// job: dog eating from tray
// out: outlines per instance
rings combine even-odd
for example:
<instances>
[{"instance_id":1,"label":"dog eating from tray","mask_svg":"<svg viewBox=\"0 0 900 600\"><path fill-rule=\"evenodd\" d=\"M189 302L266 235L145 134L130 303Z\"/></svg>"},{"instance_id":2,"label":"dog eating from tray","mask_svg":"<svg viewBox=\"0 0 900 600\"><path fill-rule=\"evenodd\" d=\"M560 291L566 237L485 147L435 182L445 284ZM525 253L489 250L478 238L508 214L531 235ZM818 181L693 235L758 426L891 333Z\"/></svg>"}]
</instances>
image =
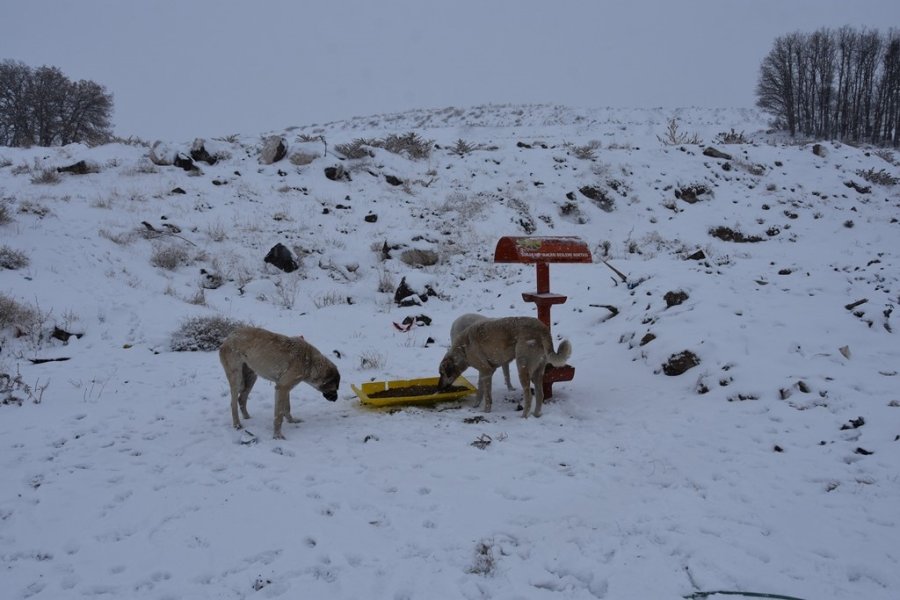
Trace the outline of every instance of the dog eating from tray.
<instances>
[{"instance_id":1,"label":"dog eating from tray","mask_svg":"<svg viewBox=\"0 0 900 600\"><path fill-rule=\"evenodd\" d=\"M509 373L509 363L515 360L524 399L522 417L527 418L531 413L533 384L535 402L533 416L540 417L544 398L543 378L546 365L563 366L571 355L571 343L564 339L555 351L549 328L537 319L530 317L509 317L493 319L469 312L455 320L451 329L451 344L439 367L439 377L435 394L449 390L465 369L472 367L479 371L476 406L483 404L485 413L492 410L492 375L499 366L503 369L507 389L513 389ZM300 421L291 414L290 392L299 383L306 382L330 401L336 401L340 380L339 370L331 361L301 336L291 337L254 327L243 327L230 334L220 346L219 355L230 388L232 421L235 429L242 429L241 416L248 420L247 399L258 376L275 383L273 434L275 439L283 439L282 424L284 420L294 424Z\"/></svg>"},{"instance_id":2,"label":"dog eating from tray","mask_svg":"<svg viewBox=\"0 0 900 600\"><path fill-rule=\"evenodd\" d=\"M479 371L476 400L479 405L483 400L485 412L491 412L492 400L491 386L493 374L496 369L515 360L524 398L522 418L527 418L532 410L531 384L534 384L534 417L540 417L544 398L543 378L546 365L563 366L571 355L571 343L564 339L555 351L549 328L534 317L506 317L502 318L478 320L453 337L450 348L439 365L440 376L438 388L446 390L467 367L472 367Z\"/></svg>"}]
</instances>

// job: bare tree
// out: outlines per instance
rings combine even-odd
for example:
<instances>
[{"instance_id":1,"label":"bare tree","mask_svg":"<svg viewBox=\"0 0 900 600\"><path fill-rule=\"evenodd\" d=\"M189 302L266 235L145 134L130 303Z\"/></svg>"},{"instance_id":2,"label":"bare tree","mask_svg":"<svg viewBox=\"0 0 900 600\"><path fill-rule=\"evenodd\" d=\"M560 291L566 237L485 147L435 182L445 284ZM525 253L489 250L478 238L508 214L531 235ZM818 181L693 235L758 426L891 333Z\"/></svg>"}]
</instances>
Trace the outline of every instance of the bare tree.
<instances>
[{"instance_id":1,"label":"bare tree","mask_svg":"<svg viewBox=\"0 0 900 600\"><path fill-rule=\"evenodd\" d=\"M23 63L4 59L0 64L0 145L13 146L24 146L31 145L30 134L28 93L31 75L30 69Z\"/></svg>"},{"instance_id":2,"label":"bare tree","mask_svg":"<svg viewBox=\"0 0 900 600\"><path fill-rule=\"evenodd\" d=\"M76 82L70 81L57 67L45 66L33 70L21 62L6 60L0 63L0 145L19 146L67 144L72 142L101 143L110 138L110 119L113 108L112 95L102 86L94 82L83 80Z\"/></svg>"},{"instance_id":3,"label":"bare tree","mask_svg":"<svg viewBox=\"0 0 900 600\"><path fill-rule=\"evenodd\" d=\"M762 62L757 87L757 105L774 116L776 126L786 129L793 137L798 133L824 138L829 137L856 142L867 142L897 145L900 101L900 35L893 30L883 37L877 30L855 30L847 26L837 30L822 29L811 34L793 33L776 39L771 50Z\"/></svg>"}]
</instances>

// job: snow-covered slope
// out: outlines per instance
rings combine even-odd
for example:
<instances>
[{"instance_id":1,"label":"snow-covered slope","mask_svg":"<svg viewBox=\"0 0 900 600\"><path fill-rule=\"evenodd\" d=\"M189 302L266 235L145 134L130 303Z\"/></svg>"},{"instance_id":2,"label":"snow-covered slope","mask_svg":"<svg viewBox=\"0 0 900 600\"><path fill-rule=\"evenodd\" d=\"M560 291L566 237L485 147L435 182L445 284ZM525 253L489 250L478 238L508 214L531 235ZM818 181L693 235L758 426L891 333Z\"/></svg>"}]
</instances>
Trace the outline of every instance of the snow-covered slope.
<instances>
[{"instance_id":1,"label":"snow-covered slope","mask_svg":"<svg viewBox=\"0 0 900 600\"><path fill-rule=\"evenodd\" d=\"M0 575L9 598L127 597L132 598L546 598L675 599L717 590L769 593L810 599L893 598L900 584L897 502L900 492L900 353L893 310L900 299L900 200L896 154L832 143L787 144L754 111L698 109L645 111L508 105L384 115L204 142L218 161L191 171L152 164L148 146L0 149L0 253L29 259L0 272L0 299L32 309L31 326L8 324L0 333L0 372L8 374L0 414ZM535 314L520 295L535 288L534 266L493 263L494 246L501 235L580 236L592 251L594 264L550 266L551 290L569 297L552 311L554 337L572 340L575 380L557 384L540 420L518 418L519 391L507 394L497 376L493 413L481 414L470 402L381 412L361 407L350 383L435 376L455 317L467 311L496 316ZM260 381L249 399L251 437L231 429L227 385L215 352L172 352L171 339L188 318L221 316L304 337L332 358L342 372L341 398L333 405L302 383L293 393L294 411L304 422L285 426L286 441L271 440L272 384ZM418 160L382 148L384 139L412 133L431 151ZM301 268L286 274L262 260L277 242L292 250ZM283 136L289 155L270 166L258 162L267 135ZM403 279L413 289L435 291L412 307L397 306L393 292ZM664 364L688 351L700 363L680 375L666 376ZM408 249L435 252L437 264L417 268L400 257ZM191 151L192 142L164 142L152 150L157 159ZM664 144L672 117L682 133L704 144ZM362 159L340 155L357 139L370 142ZM56 169L84 160L92 173L54 175ZM78 335L65 342L49 337L55 326ZM722 133L743 134L741 144L720 144ZM394 326L427 315L406 332ZM703 155L709 145L731 158Z\"/></svg>"}]
</instances>

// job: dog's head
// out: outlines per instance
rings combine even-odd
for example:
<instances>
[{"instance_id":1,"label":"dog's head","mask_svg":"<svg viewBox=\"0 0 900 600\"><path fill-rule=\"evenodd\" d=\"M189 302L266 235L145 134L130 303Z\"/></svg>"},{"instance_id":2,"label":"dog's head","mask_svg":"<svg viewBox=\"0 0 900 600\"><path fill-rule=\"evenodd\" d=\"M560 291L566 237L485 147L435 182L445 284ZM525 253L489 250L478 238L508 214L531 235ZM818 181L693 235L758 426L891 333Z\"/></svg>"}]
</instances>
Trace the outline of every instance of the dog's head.
<instances>
[{"instance_id":1,"label":"dog's head","mask_svg":"<svg viewBox=\"0 0 900 600\"><path fill-rule=\"evenodd\" d=\"M439 372L440 376L438 384L438 389L442 391L448 389L453 383L462 373L468 365L466 360L464 351L460 348L451 348L441 361L439 368Z\"/></svg>"},{"instance_id":2,"label":"dog's head","mask_svg":"<svg viewBox=\"0 0 900 600\"><path fill-rule=\"evenodd\" d=\"M328 360L328 367L325 371L325 376L321 378L320 382L315 386L317 390L321 392L324 398L333 402L337 400L340 381L340 374L336 366Z\"/></svg>"}]
</instances>

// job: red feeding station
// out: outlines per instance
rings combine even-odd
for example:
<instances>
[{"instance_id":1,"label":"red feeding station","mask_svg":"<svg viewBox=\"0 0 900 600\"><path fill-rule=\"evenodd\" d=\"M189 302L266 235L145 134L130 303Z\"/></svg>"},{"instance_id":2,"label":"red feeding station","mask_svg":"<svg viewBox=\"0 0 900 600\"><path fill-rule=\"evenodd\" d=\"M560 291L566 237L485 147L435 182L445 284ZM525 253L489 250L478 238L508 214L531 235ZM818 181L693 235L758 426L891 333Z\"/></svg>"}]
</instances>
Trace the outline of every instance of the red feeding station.
<instances>
[{"instance_id":1,"label":"red feeding station","mask_svg":"<svg viewBox=\"0 0 900 600\"><path fill-rule=\"evenodd\" d=\"M551 329L550 309L553 305L565 303L567 296L550 292L549 277L549 263L592 263L593 259L589 249L584 241L577 237L559 237L505 236L500 238L495 249L494 263L514 263L535 264L537 284L536 291L522 293L523 300L537 304L537 318ZM548 365L545 371L543 389L545 398L552 397L552 383L560 381L571 381L574 376L574 367L567 365L556 367Z\"/></svg>"}]
</instances>

